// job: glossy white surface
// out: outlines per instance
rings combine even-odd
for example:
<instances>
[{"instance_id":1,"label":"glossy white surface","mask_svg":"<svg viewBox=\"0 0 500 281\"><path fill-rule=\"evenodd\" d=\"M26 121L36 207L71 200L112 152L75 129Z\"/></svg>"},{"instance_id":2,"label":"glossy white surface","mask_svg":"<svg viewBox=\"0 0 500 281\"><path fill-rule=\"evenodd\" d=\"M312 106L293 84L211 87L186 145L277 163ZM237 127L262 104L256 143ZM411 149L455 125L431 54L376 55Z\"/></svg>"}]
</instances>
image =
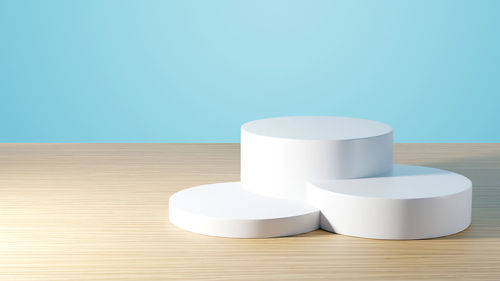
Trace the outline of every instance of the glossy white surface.
<instances>
[{"instance_id":1,"label":"glossy white surface","mask_svg":"<svg viewBox=\"0 0 500 281\"><path fill-rule=\"evenodd\" d=\"M471 182L464 176L444 170L429 167L415 166L396 164L391 172L377 176L357 179L353 179L334 181L316 181L314 184L330 191L347 195L375 198L396 199L407 199L430 198L444 196L462 192L471 187Z\"/></svg>"},{"instance_id":2,"label":"glossy white surface","mask_svg":"<svg viewBox=\"0 0 500 281\"><path fill-rule=\"evenodd\" d=\"M258 120L246 123L241 128L241 181L244 188L263 195L302 201L305 199L306 182L310 180L324 180L357 178L375 175L390 171L393 158L393 142L392 127L376 121L350 118L326 116L302 116L300 117L283 117Z\"/></svg>"},{"instance_id":3,"label":"glossy white surface","mask_svg":"<svg viewBox=\"0 0 500 281\"><path fill-rule=\"evenodd\" d=\"M461 231L470 225L471 215L472 182L462 175L443 170L418 166L394 165L392 172L381 176L357 179L321 181L313 181L308 184L308 201L311 205L320 209L322 215L320 225L322 229L342 234L367 238L390 239L417 239L430 238L448 235Z\"/></svg>"},{"instance_id":4,"label":"glossy white surface","mask_svg":"<svg viewBox=\"0 0 500 281\"><path fill-rule=\"evenodd\" d=\"M319 211L306 204L263 196L249 192L241 187L240 182L229 182L197 186L177 192L169 199L169 209L170 221L175 225L186 230L207 235L238 238L257 238L287 236L311 231L319 228Z\"/></svg>"},{"instance_id":5,"label":"glossy white surface","mask_svg":"<svg viewBox=\"0 0 500 281\"><path fill-rule=\"evenodd\" d=\"M242 125L241 129L249 133L277 138L281 138L297 140L351 140L384 135L392 132L392 128L388 125L377 121L362 119L345 117L327 116L291 116L289 117L281 117L262 119L249 122Z\"/></svg>"}]
</instances>

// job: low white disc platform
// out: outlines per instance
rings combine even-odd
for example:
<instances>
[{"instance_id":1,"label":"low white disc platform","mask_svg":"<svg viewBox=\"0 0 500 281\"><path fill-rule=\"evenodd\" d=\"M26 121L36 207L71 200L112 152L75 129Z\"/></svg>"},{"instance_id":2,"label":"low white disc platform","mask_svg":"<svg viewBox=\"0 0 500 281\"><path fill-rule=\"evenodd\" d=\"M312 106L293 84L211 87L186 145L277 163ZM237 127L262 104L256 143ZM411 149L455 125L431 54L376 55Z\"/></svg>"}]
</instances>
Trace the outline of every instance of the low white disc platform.
<instances>
[{"instance_id":1,"label":"low white disc platform","mask_svg":"<svg viewBox=\"0 0 500 281\"><path fill-rule=\"evenodd\" d=\"M314 180L358 178L380 174L388 171L392 168L393 152L393 131L390 126L380 122L354 118L327 116L296 116L261 119L243 124L241 128L241 181L244 188L263 195L304 201L307 181Z\"/></svg>"},{"instance_id":2,"label":"low white disc platform","mask_svg":"<svg viewBox=\"0 0 500 281\"><path fill-rule=\"evenodd\" d=\"M320 181L313 181L308 184L307 194L309 203L321 211L320 227L326 230L347 235L367 238L386 239L421 239L438 237L457 233L467 228L471 222L472 182L467 178L458 174L443 170L425 167L402 165L394 165L392 172L381 176L356 179Z\"/></svg>"},{"instance_id":3,"label":"low white disc platform","mask_svg":"<svg viewBox=\"0 0 500 281\"><path fill-rule=\"evenodd\" d=\"M222 183L203 185L190 188L175 193L169 200L169 214L171 223L181 228L189 231L207 235L237 238L258 238L286 236L304 233L318 229L319 225L319 210L303 203L267 197L252 193L242 188L239 182Z\"/></svg>"}]
</instances>

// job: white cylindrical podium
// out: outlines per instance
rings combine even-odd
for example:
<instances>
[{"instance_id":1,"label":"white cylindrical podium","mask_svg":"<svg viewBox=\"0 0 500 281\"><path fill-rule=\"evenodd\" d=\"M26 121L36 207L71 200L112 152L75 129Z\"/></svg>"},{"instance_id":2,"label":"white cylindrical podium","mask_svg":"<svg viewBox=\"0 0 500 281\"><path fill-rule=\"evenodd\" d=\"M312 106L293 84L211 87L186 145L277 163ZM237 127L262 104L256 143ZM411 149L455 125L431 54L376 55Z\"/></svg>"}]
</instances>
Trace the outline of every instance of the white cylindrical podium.
<instances>
[{"instance_id":1,"label":"white cylindrical podium","mask_svg":"<svg viewBox=\"0 0 500 281\"><path fill-rule=\"evenodd\" d=\"M241 188L240 182L227 182L193 187L180 191L171 196L169 202L169 215L171 223L181 228L189 231L207 235L236 238L262 238L294 235L316 230L319 226L319 210L304 203L258 195Z\"/></svg>"},{"instance_id":2,"label":"white cylindrical podium","mask_svg":"<svg viewBox=\"0 0 500 281\"><path fill-rule=\"evenodd\" d=\"M281 117L257 120L243 124L241 128L241 182L243 187L248 190L263 195L304 201L307 181L358 178L375 175L390 171L392 167L393 153L393 131L390 126L380 122L353 118L326 116L299 116L295 117Z\"/></svg>"},{"instance_id":3,"label":"white cylindrical podium","mask_svg":"<svg viewBox=\"0 0 500 281\"><path fill-rule=\"evenodd\" d=\"M198 186L180 191L171 196L169 203L170 221L176 226L197 233L224 237L253 238L287 236L306 232L319 228L341 234L366 238L387 239L424 239L454 234L467 228L471 222L472 183L466 177L447 171L432 168L392 164L393 156L393 129L385 123L353 118L326 116L298 116L263 119L243 124L241 128L241 182L220 183Z\"/></svg>"},{"instance_id":4,"label":"white cylindrical podium","mask_svg":"<svg viewBox=\"0 0 500 281\"><path fill-rule=\"evenodd\" d=\"M425 167L402 165L394 165L392 172L384 175L359 179L324 181L313 181L308 184L308 203L321 210L320 228L340 234L367 238L386 239L421 239L438 237L457 233L467 228L471 222L472 182L467 178L458 174L443 170Z\"/></svg>"}]
</instances>

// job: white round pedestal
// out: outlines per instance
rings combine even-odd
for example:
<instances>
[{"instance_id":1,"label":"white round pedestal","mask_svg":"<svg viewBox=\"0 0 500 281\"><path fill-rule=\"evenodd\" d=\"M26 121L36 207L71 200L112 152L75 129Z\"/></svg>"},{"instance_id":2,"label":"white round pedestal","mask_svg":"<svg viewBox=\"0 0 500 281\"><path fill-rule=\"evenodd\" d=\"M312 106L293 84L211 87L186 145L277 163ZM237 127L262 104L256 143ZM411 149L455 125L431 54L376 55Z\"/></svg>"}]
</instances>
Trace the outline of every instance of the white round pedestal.
<instances>
[{"instance_id":1,"label":"white round pedestal","mask_svg":"<svg viewBox=\"0 0 500 281\"><path fill-rule=\"evenodd\" d=\"M308 202L313 206L319 208L321 212L320 227L329 231L352 236L381 239L420 239L438 237L452 234L462 231L470 225L471 217L472 183L468 178L448 171L424 167L401 165L394 165L392 172L382 176L357 179L321 181L313 181L308 184Z\"/></svg>"},{"instance_id":2,"label":"white round pedestal","mask_svg":"<svg viewBox=\"0 0 500 281\"><path fill-rule=\"evenodd\" d=\"M337 179L358 178L380 174L388 171L392 168L393 152L393 132L391 127L383 123L369 120L351 118L327 116L300 116L296 117L282 117L257 120L243 124L241 128L241 181L244 188L263 195L304 201L307 181Z\"/></svg>"},{"instance_id":3,"label":"white round pedestal","mask_svg":"<svg viewBox=\"0 0 500 281\"><path fill-rule=\"evenodd\" d=\"M319 210L302 203L267 197L252 193L243 189L238 181L226 183L211 184L193 187L175 193L169 200L169 214L171 223L185 230L207 235L238 238L260 238L286 236L305 233L319 228Z\"/></svg>"}]
</instances>

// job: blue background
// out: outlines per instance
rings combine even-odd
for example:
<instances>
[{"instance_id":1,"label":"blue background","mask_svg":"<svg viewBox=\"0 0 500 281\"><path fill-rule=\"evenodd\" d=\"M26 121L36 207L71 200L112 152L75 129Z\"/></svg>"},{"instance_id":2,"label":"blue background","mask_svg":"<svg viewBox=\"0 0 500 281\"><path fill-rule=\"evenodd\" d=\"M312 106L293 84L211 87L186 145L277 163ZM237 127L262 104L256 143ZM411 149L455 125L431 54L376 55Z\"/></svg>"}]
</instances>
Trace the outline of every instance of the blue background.
<instances>
[{"instance_id":1,"label":"blue background","mask_svg":"<svg viewBox=\"0 0 500 281\"><path fill-rule=\"evenodd\" d=\"M394 127L396 142L500 142L500 1L444 1L440 0L416 1L353 0L337 1L215 1L84 0L78 1L45 1L2 0L0 7L0 142L239 142L239 127L243 122L264 117L291 115L334 115L366 118L386 122Z\"/></svg>"}]
</instances>

